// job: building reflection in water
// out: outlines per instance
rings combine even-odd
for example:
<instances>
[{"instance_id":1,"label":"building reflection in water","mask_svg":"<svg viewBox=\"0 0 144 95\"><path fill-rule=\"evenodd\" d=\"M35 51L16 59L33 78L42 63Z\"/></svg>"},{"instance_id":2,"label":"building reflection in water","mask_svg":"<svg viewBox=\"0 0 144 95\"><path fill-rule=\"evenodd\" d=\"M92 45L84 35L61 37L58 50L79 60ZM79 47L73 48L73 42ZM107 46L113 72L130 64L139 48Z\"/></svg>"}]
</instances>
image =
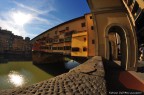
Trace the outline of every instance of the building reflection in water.
<instances>
[{"instance_id":1,"label":"building reflection in water","mask_svg":"<svg viewBox=\"0 0 144 95\"><path fill-rule=\"evenodd\" d=\"M18 87L23 86L26 82L24 76L19 73L15 71L11 71L8 75L8 82L16 87Z\"/></svg>"}]
</instances>

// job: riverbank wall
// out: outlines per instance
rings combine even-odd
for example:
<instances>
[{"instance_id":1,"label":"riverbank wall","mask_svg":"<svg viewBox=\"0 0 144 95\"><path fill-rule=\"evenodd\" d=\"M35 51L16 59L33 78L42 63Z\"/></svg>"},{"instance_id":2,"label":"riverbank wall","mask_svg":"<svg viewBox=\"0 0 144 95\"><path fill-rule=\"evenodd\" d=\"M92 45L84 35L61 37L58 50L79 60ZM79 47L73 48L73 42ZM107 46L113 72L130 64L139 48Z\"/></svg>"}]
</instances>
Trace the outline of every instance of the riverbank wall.
<instances>
[{"instance_id":1,"label":"riverbank wall","mask_svg":"<svg viewBox=\"0 0 144 95\"><path fill-rule=\"evenodd\" d=\"M31 61L32 59L32 53L30 52L22 52L18 53L14 52L13 53L7 52L3 53L0 53L0 63L7 63L9 61Z\"/></svg>"}]
</instances>

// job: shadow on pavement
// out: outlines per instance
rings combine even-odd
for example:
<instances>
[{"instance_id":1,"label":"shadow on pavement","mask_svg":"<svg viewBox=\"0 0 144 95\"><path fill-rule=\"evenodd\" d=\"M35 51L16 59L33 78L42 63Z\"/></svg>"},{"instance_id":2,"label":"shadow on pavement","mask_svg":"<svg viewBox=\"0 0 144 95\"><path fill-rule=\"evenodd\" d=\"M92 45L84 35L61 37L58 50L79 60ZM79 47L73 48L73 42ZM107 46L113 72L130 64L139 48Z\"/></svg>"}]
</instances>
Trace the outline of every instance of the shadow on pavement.
<instances>
[{"instance_id":1,"label":"shadow on pavement","mask_svg":"<svg viewBox=\"0 0 144 95\"><path fill-rule=\"evenodd\" d=\"M126 88L121 82L120 84L119 78L120 72L123 71L124 71L118 64L112 61L111 61L104 59L103 60L103 61L105 72L106 85L107 89L107 93L108 95L111 94L118 94L126 92L128 93L133 92L140 92L138 91Z\"/></svg>"}]
</instances>

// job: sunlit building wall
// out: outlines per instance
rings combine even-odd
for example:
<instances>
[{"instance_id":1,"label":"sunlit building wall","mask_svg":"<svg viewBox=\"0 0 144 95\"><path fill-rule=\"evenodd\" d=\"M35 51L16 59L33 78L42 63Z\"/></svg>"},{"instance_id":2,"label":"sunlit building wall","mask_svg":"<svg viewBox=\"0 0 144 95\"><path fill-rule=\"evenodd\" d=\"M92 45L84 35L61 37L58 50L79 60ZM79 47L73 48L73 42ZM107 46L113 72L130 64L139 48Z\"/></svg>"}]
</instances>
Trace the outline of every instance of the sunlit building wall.
<instances>
[{"instance_id":1,"label":"sunlit building wall","mask_svg":"<svg viewBox=\"0 0 144 95\"><path fill-rule=\"evenodd\" d=\"M1 30L0 28L0 52L4 52L5 50L5 52L11 49L12 49L12 39L13 35L11 31L5 30Z\"/></svg>"},{"instance_id":2,"label":"sunlit building wall","mask_svg":"<svg viewBox=\"0 0 144 95\"><path fill-rule=\"evenodd\" d=\"M0 53L7 53L14 52L12 53L21 52L30 51L31 49L30 39L26 38L28 39L23 39L23 37L15 35L10 31L6 30L4 30L0 29Z\"/></svg>"},{"instance_id":3,"label":"sunlit building wall","mask_svg":"<svg viewBox=\"0 0 144 95\"><path fill-rule=\"evenodd\" d=\"M33 39L32 38L32 43L39 43L40 45L40 51L52 53L58 53L66 55L77 56L86 57L90 56L94 56L95 54L95 34L94 30L93 23L92 15L90 14L85 14L85 15L78 18L73 19L58 25L44 32ZM38 47L38 45L33 44L33 47Z\"/></svg>"}]
</instances>

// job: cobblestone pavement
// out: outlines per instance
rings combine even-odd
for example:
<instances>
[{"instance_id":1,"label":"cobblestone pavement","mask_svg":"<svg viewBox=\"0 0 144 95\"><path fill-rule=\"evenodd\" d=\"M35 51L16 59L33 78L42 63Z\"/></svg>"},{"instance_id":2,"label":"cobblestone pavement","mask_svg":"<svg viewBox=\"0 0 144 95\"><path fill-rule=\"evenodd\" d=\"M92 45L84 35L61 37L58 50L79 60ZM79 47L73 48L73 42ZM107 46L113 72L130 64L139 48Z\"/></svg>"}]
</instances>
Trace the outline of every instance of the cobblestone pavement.
<instances>
[{"instance_id":1,"label":"cobblestone pavement","mask_svg":"<svg viewBox=\"0 0 144 95\"><path fill-rule=\"evenodd\" d=\"M11 89L7 90L2 90L0 91L0 95L33 95L31 94L38 95L105 95L107 91L106 88L106 82L104 78L105 72L104 73L104 68L103 66L101 57L97 56L95 56L86 62L75 68L71 70L67 73L65 73L54 78L52 78L48 80L43 81L39 83L31 85L26 87L20 88Z\"/></svg>"}]
</instances>

